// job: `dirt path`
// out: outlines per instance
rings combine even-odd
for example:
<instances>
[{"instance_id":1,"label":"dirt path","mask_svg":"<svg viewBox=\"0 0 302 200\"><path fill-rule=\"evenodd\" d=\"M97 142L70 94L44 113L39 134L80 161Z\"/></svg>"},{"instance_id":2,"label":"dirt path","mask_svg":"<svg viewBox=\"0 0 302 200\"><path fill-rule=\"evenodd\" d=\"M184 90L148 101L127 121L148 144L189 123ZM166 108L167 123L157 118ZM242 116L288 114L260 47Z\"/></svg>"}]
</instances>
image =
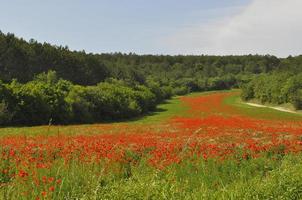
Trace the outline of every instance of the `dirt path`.
<instances>
[{"instance_id":1,"label":"dirt path","mask_svg":"<svg viewBox=\"0 0 302 200\"><path fill-rule=\"evenodd\" d=\"M267 106L259 104L253 103L245 103L245 104L256 107L269 108L280 111L285 112L298 114L298 112L294 111L281 107Z\"/></svg>"}]
</instances>

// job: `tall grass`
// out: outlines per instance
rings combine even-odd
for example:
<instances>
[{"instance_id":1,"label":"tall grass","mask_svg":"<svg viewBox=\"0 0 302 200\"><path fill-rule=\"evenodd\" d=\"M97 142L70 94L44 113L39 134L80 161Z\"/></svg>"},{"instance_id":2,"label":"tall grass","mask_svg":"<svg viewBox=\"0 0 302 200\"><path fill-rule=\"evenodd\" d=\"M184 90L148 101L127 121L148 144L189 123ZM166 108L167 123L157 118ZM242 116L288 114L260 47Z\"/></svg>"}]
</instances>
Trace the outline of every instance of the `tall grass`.
<instances>
[{"instance_id":1,"label":"tall grass","mask_svg":"<svg viewBox=\"0 0 302 200\"><path fill-rule=\"evenodd\" d=\"M50 169L39 169L36 173L25 177L20 177L18 173L14 178L6 179L3 170L7 167L7 163L1 163L1 185L0 189L1 199L13 200L44 199L147 199L302 199L302 154L296 155L285 155L280 157L276 156L272 157L267 155L258 158L237 160L233 159L222 160L216 159L210 159L206 160L202 159L186 160L178 164L174 164L163 169L157 169L149 165L146 159L142 159L135 164L133 163L103 161L98 163L87 163L79 162L75 159L71 162L67 164L59 159ZM39 179L39 183L35 182Z\"/></svg>"}]
</instances>

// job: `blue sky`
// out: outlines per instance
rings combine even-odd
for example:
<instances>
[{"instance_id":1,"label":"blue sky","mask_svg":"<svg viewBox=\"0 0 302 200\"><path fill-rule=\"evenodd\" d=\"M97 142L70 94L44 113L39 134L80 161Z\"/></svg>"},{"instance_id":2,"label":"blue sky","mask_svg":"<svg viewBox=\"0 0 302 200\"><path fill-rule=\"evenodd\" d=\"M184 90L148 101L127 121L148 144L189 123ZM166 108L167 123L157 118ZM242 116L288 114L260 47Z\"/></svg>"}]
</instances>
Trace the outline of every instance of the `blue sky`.
<instances>
[{"instance_id":1,"label":"blue sky","mask_svg":"<svg viewBox=\"0 0 302 200\"><path fill-rule=\"evenodd\" d=\"M242 24L248 23L243 27L255 25L256 19L248 24L252 17L245 15L261 14L261 7L268 6L274 2L282 0L164 0L42 0L12 0L8 1L0 0L0 30L5 33L10 31L18 36L27 39L33 38L41 42L45 41L59 45L68 45L71 49L80 50L84 49L88 52L135 52L141 54L231 54L260 53L291 54L296 54L300 49L295 50L295 52L266 52L266 49L248 48L244 46L233 46L234 41L237 37L237 32L242 31ZM229 36L229 29L237 31L235 35ZM219 44L212 42L226 37ZM242 40L235 43L244 43L245 38L238 36ZM261 44L264 38L255 38ZM247 21L242 22L238 19L246 17ZM297 0L287 0L299 4ZM266 1L267 5L260 5ZM250 41L251 45L256 42ZM248 33L240 35L250 35Z\"/></svg>"}]
</instances>

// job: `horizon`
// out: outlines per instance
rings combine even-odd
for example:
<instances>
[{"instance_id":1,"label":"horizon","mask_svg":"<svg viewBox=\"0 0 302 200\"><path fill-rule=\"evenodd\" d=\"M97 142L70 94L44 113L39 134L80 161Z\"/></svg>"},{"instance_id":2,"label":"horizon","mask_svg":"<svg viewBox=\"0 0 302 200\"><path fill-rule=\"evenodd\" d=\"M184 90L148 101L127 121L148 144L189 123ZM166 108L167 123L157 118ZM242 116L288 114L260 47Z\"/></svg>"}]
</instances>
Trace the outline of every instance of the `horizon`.
<instances>
[{"instance_id":1,"label":"horizon","mask_svg":"<svg viewBox=\"0 0 302 200\"><path fill-rule=\"evenodd\" d=\"M134 0L130 2L112 1L97 1L93 0L88 4L80 0L71 2L70 0L63 2L59 8L56 1L40 2L36 0L30 0L26 2L17 0L8 2L1 2L5 5L0 8L0 28L4 34L11 33L27 41L33 39L41 43L47 43L58 46L68 46L70 50L97 54L108 53L121 53L126 54L133 53L139 55L207 55L212 56L271 55L281 58L301 55L302 40L299 36L302 32L302 28L296 25L302 18L298 8L302 3L298 0L290 0L286 2L279 0L233 0L221 2L217 0L211 1L200 1L192 0L185 2L168 0L164 2L157 1L149 2ZM8 19L9 13L15 13Z\"/></svg>"}]
</instances>

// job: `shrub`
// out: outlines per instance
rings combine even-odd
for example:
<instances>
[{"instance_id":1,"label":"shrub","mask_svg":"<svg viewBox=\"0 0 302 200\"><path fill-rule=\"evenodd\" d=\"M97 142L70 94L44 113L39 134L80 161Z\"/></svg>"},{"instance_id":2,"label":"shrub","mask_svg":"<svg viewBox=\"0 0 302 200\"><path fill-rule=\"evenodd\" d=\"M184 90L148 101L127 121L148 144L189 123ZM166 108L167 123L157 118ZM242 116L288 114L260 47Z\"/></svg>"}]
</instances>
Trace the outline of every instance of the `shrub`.
<instances>
[{"instance_id":1,"label":"shrub","mask_svg":"<svg viewBox=\"0 0 302 200\"><path fill-rule=\"evenodd\" d=\"M11 90L15 100L12 104L14 104L14 113L13 122L17 124L26 124L30 125L41 124L47 124L51 120L55 123L68 123L69 120L70 110L65 98L68 92L69 83L65 82L62 80L55 83L40 81L34 80L36 81L29 82L25 84L20 84L16 82L12 82L9 86Z\"/></svg>"},{"instance_id":2,"label":"shrub","mask_svg":"<svg viewBox=\"0 0 302 200\"><path fill-rule=\"evenodd\" d=\"M71 116L72 120L70 121L77 123L89 123L93 122L93 118L92 114L89 110L93 110L92 104L88 100L87 95L87 90L85 87L76 85L78 86L73 86L71 90L66 98L67 103L70 105L71 111Z\"/></svg>"},{"instance_id":3,"label":"shrub","mask_svg":"<svg viewBox=\"0 0 302 200\"><path fill-rule=\"evenodd\" d=\"M142 113L147 112L155 108L156 102L156 98L154 94L147 88L143 86L137 86L135 90L129 87L118 85L111 83L101 83L96 86L82 87L84 86L74 86L68 95L66 99L70 105L72 110L73 116L73 121L78 122L96 122L104 120L111 120L127 118L134 117Z\"/></svg>"},{"instance_id":4,"label":"shrub","mask_svg":"<svg viewBox=\"0 0 302 200\"><path fill-rule=\"evenodd\" d=\"M179 87L177 87L173 89L173 94L178 95L184 95L188 93L189 93L189 89L187 87L183 86Z\"/></svg>"},{"instance_id":5,"label":"shrub","mask_svg":"<svg viewBox=\"0 0 302 200\"><path fill-rule=\"evenodd\" d=\"M249 100L254 98L254 94L253 85L252 83L249 83L244 85L240 88L242 89L241 98L245 101Z\"/></svg>"}]
</instances>

